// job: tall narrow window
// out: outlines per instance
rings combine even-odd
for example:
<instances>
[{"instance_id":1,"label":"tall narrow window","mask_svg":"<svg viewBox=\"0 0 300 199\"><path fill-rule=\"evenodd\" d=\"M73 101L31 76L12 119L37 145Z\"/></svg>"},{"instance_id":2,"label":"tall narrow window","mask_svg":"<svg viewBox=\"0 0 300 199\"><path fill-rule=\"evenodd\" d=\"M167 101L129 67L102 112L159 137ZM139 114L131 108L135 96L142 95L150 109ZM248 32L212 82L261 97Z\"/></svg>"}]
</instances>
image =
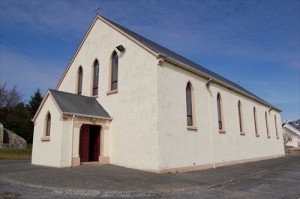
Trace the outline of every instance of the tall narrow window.
<instances>
[{"instance_id":1,"label":"tall narrow window","mask_svg":"<svg viewBox=\"0 0 300 199\"><path fill-rule=\"evenodd\" d=\"M268 120L267 113L265 110L265 118L266 126L267 136L269 139L270 135L269 132Z\"/></svg>"},{"instance_id":2,"label":"tall narrow window","mask_svg":"<svg viewBox=\"0 0 300 199\"><path fill-rule=\"evenodd\" d=\"M47 114L46 123L46 130L45 134L46 136L50 136L51 124L51 117L50 113Z\"/></svg>"},{"instance_id":3,"label":"tall narrow window","mask_svg":"<svg viewBox=\"0 0 300 199\"><path fill-rule=\"evenodd\" d=\"M240 133L244 132L243 131L243 125L242 121L243 123L242 118L242 106L240 100L238 103L238 109L239 119L239 123Z\"/></svg>"},{"instance_id":4,"label":"tall narrow window","mask_svg":"<svg viewBox=\"0 0 300 199\"><path fill-rule=\"evenodd\" d=\"M276 137L279 138L277 126L277 119L275 114L274 117L275 125Z\"/></svg>"},{"instance_id":5,"label":"tall narrow window","mask_svg":"<svg viewBox=\"0 0 300 199\"><path fill-rule=\"evenodd\" d=\"M193 126L193 109L192 105L193 107L192 100L192 89L191 84L189 81L186 87L186 101L187 117L187 125L189 126Z\"/></svg>"},{"instance_id":6,"label":"tall narrow window","mask_svg":"<svg viewBox=\"0 0 300 199\"><path fill-rule=\"evenodd\" d=\"M99 95L98 94L98 89L99 73L99 64L98 60L95 60L93 68L93 96Z\"/></svg>"},{"instance_id":7,"label":"tall narrow window","mask_svg":"<svg viewBox=\"0 0 300 199\"><path fill-rule=\"evenodd\" d=\"M217 103L218 119L218 126L220 131L224 130L224 123L223 119L222 104L222 99L220 93L218 93L217 98Z\"/></svg>"},{"instance_id":8,"label":"tall narrow window","mask_svg":"<svg viewBox=\"0 0 300 199\"><path fill-rule=\"evenodd\" d=\"M116 52L114 51L112 55L111 64L111 91L119 89L118 88L118 56Z\"/></svg>"},{"instance_id":9,"label":"tall narrow window","mask_svg":"<svg viewBox=\"0 0 300 199\"><path fill-rule=\"evenodd\" d=\"M82 93L82 87L83 73L83 71L81 65L78 70L78 73L77 82L78 80L77 85L77 94L81 95Z\"/></svg>"},{"instance_id":10,"label":"tall narrow window","mask_svg":"<svg viewBox=\"0 0 300 199\"><path fill-rule=\"evenodd\" d=\"M255 132L256 136L260 135L258 133L257 122L256 109L254 106L253 110L254 120Z\"/></svg>"}]
</instances>

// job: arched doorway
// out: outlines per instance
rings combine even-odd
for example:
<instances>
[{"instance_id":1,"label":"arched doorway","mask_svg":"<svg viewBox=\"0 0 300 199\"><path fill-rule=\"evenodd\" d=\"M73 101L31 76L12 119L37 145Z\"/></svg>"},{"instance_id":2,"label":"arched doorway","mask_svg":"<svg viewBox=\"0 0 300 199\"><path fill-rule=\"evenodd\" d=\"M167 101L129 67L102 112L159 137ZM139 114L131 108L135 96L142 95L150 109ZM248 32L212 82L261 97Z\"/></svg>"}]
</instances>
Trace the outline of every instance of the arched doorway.
<instances>
[{"instance_id":1,"label":"arched doorway","mask_svg":"<svg viewBox=\"0 0 300 199\"><path fill-rule=\"evenodd\" d=\"M97 125L87 125L85 124L81 126L80 133L80 146L79 150L80 162L98 162L100 154L100 138L101 126Z\"/></svg>"}]
</instances>

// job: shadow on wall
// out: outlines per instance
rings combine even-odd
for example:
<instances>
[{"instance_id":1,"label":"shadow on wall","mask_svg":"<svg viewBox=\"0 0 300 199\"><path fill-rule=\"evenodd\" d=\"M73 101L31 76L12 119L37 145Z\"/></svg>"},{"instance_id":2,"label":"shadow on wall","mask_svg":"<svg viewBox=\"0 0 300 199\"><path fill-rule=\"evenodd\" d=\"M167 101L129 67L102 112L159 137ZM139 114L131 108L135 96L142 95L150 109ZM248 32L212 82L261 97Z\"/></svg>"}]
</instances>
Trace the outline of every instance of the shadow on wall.
<instances>
[{"instance_id":1,"label":"shadow on wall","mask_svg":"<svg viewBox=\"0 0 300 199\"><path fill-rule=\"evenodd\" d=\"M22 149L26 149L27 147L27 141L21 137L11 131L8 130L4 128L2 124L0 122L0 148L7 148Z\"/></svg>"}]
</instances>

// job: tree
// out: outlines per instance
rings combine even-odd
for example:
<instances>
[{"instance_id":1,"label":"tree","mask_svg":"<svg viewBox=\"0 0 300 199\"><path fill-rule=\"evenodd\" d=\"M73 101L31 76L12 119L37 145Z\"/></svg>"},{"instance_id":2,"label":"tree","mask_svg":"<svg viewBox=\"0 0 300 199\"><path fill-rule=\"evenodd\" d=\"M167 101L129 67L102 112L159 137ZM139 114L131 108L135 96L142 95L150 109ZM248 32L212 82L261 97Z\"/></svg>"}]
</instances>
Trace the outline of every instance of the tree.
<instances>
[{"instance_id":1,"label":"tree","mask_svg":"<svg viewBox=\"0 0 300 199\"><path fill-rule=\"evenodd\" d=\"M32 118L33 118L41 103L43 99L40 92L40 89L37 89L34 94L35 95L31 96L31 100L29 102L26 106L26 108L29 114L28 113L28 118L30 122ZM31 121L29 124L31 131L27 132L25 140L27 137L27 141L31 143L33 139L33 135L34 125Z\"/></svg>"},{"instance_id":2,"label":"tree","mask_svg":"<svg viewBox=\"0 0 300 199\"><path fill-rule=\"evenodd\" d=\"M32 123L30 119L30 114L25 107L23 103L19 103L11 109L11 110L7 115L6 120L6 124L4 124L4 127L8 129L17 134L25 139L29 142L32 142L33 134L33 127Z\"/></svg>"},{"instance_id":3,"label":"tree","mask_svg":"<svg viewBox=\"0 0 300 199\"><path fill-rule=\"evenodd\" d=\"M284 130L283 135L284 142L284 146L286 146L287 143L291 141L292 141L293 137L291 134Z\"/></svg>"},{"instance_id":4,"label":"tree","mask_svg":"<svg viewBox=\"0 0 300 199\"><path fill-rule=\"evenodd\" d=\"M39 107L42 100L40 89L37 89L31 99L26 106L22 101L22 96L18 91L16 86L9 90L6 83L2 84L4 85L0 85L0 121L4 126L6 128L10 130L19 135L25 139L31 144L33 137L33 130L34 126L31 120L34 116L35 113Z\"/></svg>"},{"instance_id":5,"label":"tree","mask_svg":"<svg viewBox=\"0 0 300 199\"><path fill-rule=\"evenodd\" d=\"M41 103L43 99L40 92L40 89L37 89L34 94L35 95L31 96L31 101L30 99L29 104L26 105L26 107L30 114L31 119L33 118Z\"/></svg>"},{"instance_id":6,"label":"tree","mask_svg":"<svg viewBox=\"0 0 300 199\"><path fill-rule=\"evenodd\" d=\"M4 85L0 85L0 122L6 127L8 123L7 122L7 117L12 111L12 109L20 103L22 99L22 95L17 91L17 87L15 86L10 90L7 89L7 83L2 84Z\"/></svg>"},{"instance_id":7,"label":"tree","mask_svg":"<svg viewBox=\"0 0 300 199\"><path fill-rule=\"evenodd\" d=\"M0 85L0 108L7 108L9 109L15 106L21 102L22 100L22 95L17 91L17 87L16 85L10 90L7 89L7 84L6 82L2 85Z\"/></svg>"}]
</instances>

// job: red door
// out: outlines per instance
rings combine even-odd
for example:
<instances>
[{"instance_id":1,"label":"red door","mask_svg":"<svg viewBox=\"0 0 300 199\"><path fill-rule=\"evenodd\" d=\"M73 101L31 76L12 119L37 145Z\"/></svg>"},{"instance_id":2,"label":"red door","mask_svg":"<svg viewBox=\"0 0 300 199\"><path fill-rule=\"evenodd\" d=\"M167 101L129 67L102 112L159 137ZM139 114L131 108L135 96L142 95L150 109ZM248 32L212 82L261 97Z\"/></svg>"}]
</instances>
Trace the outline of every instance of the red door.
<instances>
[{"instance_id":1,"label":"red door","mask_svg":"<svg viewBox=\"0 0 300 199\"><path fill-rule=\"evenodd\" d=\"M98 161L100 154L100 134L101 128L100 126L90 125L83 125L81 126L80 135L80 147L79 151L80 159L81 162Z\"/></svg>"},{"instance_id":2,"label":"red door","mask_svg":"<svg viewBox=\"0 0 300 199\"><path fill-rule=\"evenodd\" d=\"M90 136L89 129L89 125L83 125L81 126L80 135L80 151L79 149L80 161L83 162L88 162L89 160L89 134Z\"/></svg>"},{"instance_id":3,"label":"red door","mask_svg":"<svg viewBox=\"0 0 300 199\"><path fill-rule=\"evenodd\" d=\"M90 147L89 156L89 161L98 161L100 154L100 126L90 126L90 138L89 142Z\"/></svg>"}]
</instances>

